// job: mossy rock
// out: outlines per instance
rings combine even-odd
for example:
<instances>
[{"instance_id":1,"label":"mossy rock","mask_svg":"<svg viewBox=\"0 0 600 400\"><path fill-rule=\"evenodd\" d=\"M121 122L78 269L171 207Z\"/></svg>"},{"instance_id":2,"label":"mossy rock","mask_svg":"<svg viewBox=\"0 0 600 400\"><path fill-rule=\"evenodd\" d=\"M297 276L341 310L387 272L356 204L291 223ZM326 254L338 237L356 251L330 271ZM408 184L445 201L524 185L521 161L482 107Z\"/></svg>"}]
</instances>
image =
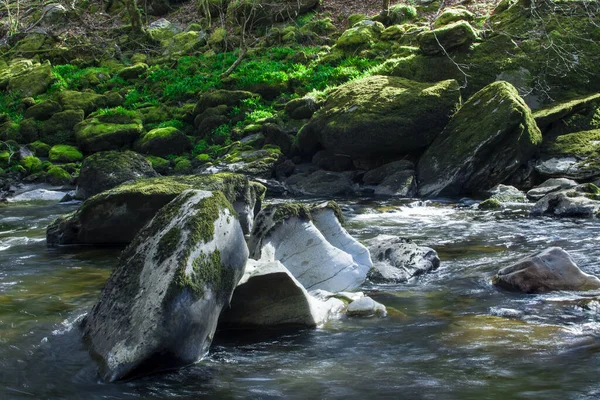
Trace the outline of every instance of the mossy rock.
<instances>
[{"instance_id":1,"label":"mossy rock","mask_svg":"<svg viewBox=\"0 0 600 400\"><path fill-rule=\"evenodd\" d=\"M369 20L365 20L358 23L353 27L343 32L336 42L336 47L345 50L353 50L369 48L379 39L379 36L384 29L383 24Z\"/></svg>"},{"instance_id":2,"label":"mossy rock","mask_svg":"<svg viewBox=\"0 0 600 400\"><path fill-rule=\"evenodd\" d=\"M581 159L590 158L594 160L600 160L600 129L572 133L545 140L542 149L542 153L547 156L554 157L567 157L572 156Z\"/></svg>"},{"instance_id":3,"label":"mossy rock","mask_svg":"<svg viewBox=\"0 0 600 400\"><path fill-rule=\"evenodd\" d=\"M76 147L68 145L55 145L50 149L49 153L49 157L50 161L55 162L69 163L74 162L81 161L83 158L83 154Z\"/></svg>"},{"instance_id":4,"label":"mossy rock","mask_svg":"<svg viewBox=\"0 0 600 400\"><path fill-rule=\"evenodd\" d=\"M168 173L170 169L170 161L160 157L152 156L146 156L146 159L150 162L153 169L157 172L164 175Z\"/></svg>"},{"instance_id":5,"label":"mossy rock","mask_svg":"<svg viewBox=\"0 0 600 400\"><path fill-rule=\"evenodd\" d=\"M552 124L571 115L590 111L590 109L598 107L600 104L600 93L589 96L585 96L565 101L552 104L542 109L535 111L534 116L536 122L542 131L544 131Z\"/></svg>"},{"instance_id":6,"label":"mossy rock","mask_svg":"<svg viewBox=\"0 0 600 400\"><path fill-rule=\"evenodd\" d=\"M51 144L69 143L74 142L74 127L84 120L84 110L67 110L55 114L49 119L40 123L40 139L45 142Z\"/></svg>"},{"instance_id":7,"label":"mossy rock","mask_svg":"<svg viewBox=\"0 0 600 400\"><path fill-rule=\"evenodd\" d=\"M51 146L43 142L39 141L35 141L35 142L28 144L27 147L38 157L48 157Z\"/></svg>"},{"instance_id":8,"label":"mossy rock","mask_svg":"<svg viewBox=\"0 0 600 400\"><path fill-rule=\"evenodd\" d=\"M8 91L19 93L22 97L31 96L36 96L45 93L55 80L52 70L52 65L48 62L46 62L33 67L28 71L12 77L8 80Z\"/></svg>"},{"instance_id":9,"label":"mossy rock","mask_svg":"<svg viewBox=\"0 0 600 400\"><path fill-rule=\"evenodd\" d=\"M175 160L174 172L178 174L184 174L189 173L192 169L192 164L190 160L186 159Z\"/></svg>"},{"instance_id":10,"label":"mossy rock","mask_svg":"<svg viewBox=\"0 0 600 400\"><path fill-rule=\"evenodd\" d=\"M171 127L154 129L142 135L135 146L139 152L156 156L163 157L171 154L178 155L191 151L192 147L191 140L178 129Z\"/></svg>"},{"instance_id":11,"label":"mossy rock","mask_svg":"<svg viewBox=\"0 0 600 400\"><path fill-rule=\"evenodd\" d=\"M20 132L20 128L19 124L12 121L8 121L0 125L0 141L6 141L10 140L18 142L21 141Z\"/></svg>"},{"instance_id":12,"label":"mossy rock","mask_svg":"<svg viewBox=\"0 0 600 400\"><path fill-rule=\"evenodd\" d=\"M202 94L194 109L193 114L197 115L201 114L209 108L213 108L222 105L224 105L229 107L239 105L243 100L260 97L256 94L251 92L238 90L221 90L216 90Z\"/></svg>"},{"instance_id":13,"label":"mossy rock","mask_svg":"<svg viewBox=\"0 0 600 400\"><path fill-rule=\"evenodd\" d=\"M488 199L478 204L478 209L483 210L496 210L501 209L501 205L499 201L495 199Z\"/></svg>"},{"instance_id":14,"label":"mossy rock","mask_svg":"<svg viewBox=\"0 0 600 400\"><path fill-rule=\"evenodd\" d=\"M22 143L29 143L38 140L39 131L39 127L37 122L31 118L28 118L21 121L19 125L19 141Z\"/></svg>"},{"instance_id":15,"label":"mossy rock","mask_svg":"<svg viewBox=\"0 0 600 400\"><path fill-rule=\"evenodd\" d=\"M375 75L343 85L331 91L324 106L298 134L300 150L308 154L314 154L320 146L337 154L346 155L354 159L380 157L386 155L401 155L418 153L426 148L444 128L460 101L460 95L457 82L452 79L432 84L415 82L401 78Z\"/></svg>"},{"instance_id":16,"label":"mossy rock","mask_svg":"<svg viewBox=\"0 0 600 400\"><path fill-rule=\"evenodd\" d=\"M19 162L21 166L25 168L29 174L32 174L37 173L42 171L43 169L42 161L38 158L34 156L29 156L22 158Z\"/></svg>"},{"instance_id":17,"label":"mossy rock","mask_svg":"<svg viewBox=\"0 0 600 400\"><path fill-rule=\"evenodd\" d=\"M418 11L414 6L406 4L397 4L389 8L387 11L383 11L374 19L380 22L387 26L398 24L402 24L418 19Z\"/></svg>"},{"instance_id":18,"label":"mossy rock","mask_svg":"<svg viewBox=\"0 0 600 400\"><path fill-rule=\"evenodd\" d=\"M80 92L67 90L60 93L58 97L59 101L65 110L83 110L86 116L99 108L106 107L107 103L106 97L92 92Z\"/></svg>"},{"instance_id":19,"label":"mossy rock","mask_svg":"<svg viewBox=\"0 0 600 400\"><path fill-rule=\"evenodd\" d=\"M78 199L86 199L96 194L113 188L125 182L143 178L149 178L157 176L148 160L140 154L130 151L119 152L117 151L108 151L96 153L86 158L82 164L78 180L78 185L75 197Z\"/></svg>"},{"instance_id":20,"label":"mossy rock","mask_svg":"<svg viewBox=\"0 0 600 400\"><path fill-rule=\"evenodd\" d=\"M66 185L70 184L72 176L69 173L59 166L54 166L47 171L46 175L46 179L48 183L59 186Z\"/></svg>"},{"instance_id":21,"label":"mossy rock","mask_svg":"<svg viewBox=\"0 0 600 400\"><path fill-rule=\"evenodd\" d=\"M131 66L123 68L118 72L118 76L124 79L129 80L138 79L142 77L147 73L149 66L144 63L138 63Z\"/></svg>"},{"instance_id":22,"label":"mossy rock","mask_svg":"<svg viewBox=\"0 0 600 400\"><path fill-rule=\"evenodd\" d=\"M206 43L206 36L205 32L190 31L177 34L168 40L161 41L161 44L164 49L164 53L168 55L183 55L201 49Z\"/></svg>"},{"instance_id":23,"label":"mossy rock","mask_svg":"<svg viewBox=\"0 0 600 400\"><path fill-rule=\"evenodd\" d=\"M474 42L477 38L477 34L471 25L465 21L460 21L433 30L424 32L418 35L417 40L422 52L427 55L443 54L444 51L448 52L460 47L467 46Z\"/></svg>"},{"instance_id":24,"label":"mossy rock","mask_svg":"<svg viewBox=\"0 0 600 400\"><path fill-rule=\"evenodd\" d=\"M250 26L266 25L270 25L276 22L281 22L298 16L306 13L318 4L318 0L283 0L275 2L267 0L238 0L236 1L231 1L227 7L227 20L232 22L237 21L243 21L246 16L250 16Z\"/></svg>"},{"instance_id":25,"label":"mossy rock","mask_svg":"<svg viewBox=\"0 0 600 400\"><path fill-rule=\"evenodd\" d=\"M501 183L532 157L542 140L541 132L535 123L531 112L514 87L506 82L496 82L489 85L470 98L456 114L420 159L417 167L419 186L419 195L424 196L454 196L477 193L493 187Z\"/></svg>"},{"instance_id":26,"label":"mossy rock","mask_svg":"<svg viewBox=\"0 0 600 400\"><path fill-rule=\"evenodd\" d=\"M48 119L53 115L58 112L62 111L61 105L55 101L51 100L48 100L38 103L24 111L24 118L32 118L39 121L44 121Z\"/></svg>"},{"instance_id":27,"label":"mossy rock","mask_svg":"<svg viewBox=\"0 0 600 400\"><path fill-rule=\"evenodd\" d=\"M254 212L260 209L266 188L258 183L251 182L243 175L228 173L216 173L218 174L163 177L144 179L131 183L126 183L87 199L77 211L56 220L48 227L47 236L49 246L64 244L122 244L131 242L143 226L154 217L157 211L187 189L220 190L235 207L239 214L243 214L242 210ZM247 226L243 231L247 232L252 228Z\"/></svg>"},{"instance_id":28,"label":"mossy rock","mask_svg":"<svg viewBox=\"0 0 600 400\"><path fill-rule=\"evenodd\" d=\"M0 167L5 169L11 166L12 162L13 156L9 151L4 150L0 150Z\"/></svg>"},{"instance_id":29,"label":"mossy rock","mask_svg":"<svg viewBox=\"0 0 600 400\"><path fill-rule=\"evenodd\" d=\"M472 22L475 16L474 14L466 9L462 8L447 8L437 17L434 23L434 28L439 28L459 21L463 21Z\"/></svg>"},{"instance_id":30,"label":"mossy rock","mask_svg":"<svg viewBox=\"0 0 600 400\"><path fill-rule=\"evenodd\" d=\"M103 123L97 118L92 118L82 122L75 126L75 136L78 147L86 153L92 153L109 150L115 150L129 147L137 140L141 133L143 128L141 120L133 120L132 123L125 124Z\"/></svg>"}]
</instances>

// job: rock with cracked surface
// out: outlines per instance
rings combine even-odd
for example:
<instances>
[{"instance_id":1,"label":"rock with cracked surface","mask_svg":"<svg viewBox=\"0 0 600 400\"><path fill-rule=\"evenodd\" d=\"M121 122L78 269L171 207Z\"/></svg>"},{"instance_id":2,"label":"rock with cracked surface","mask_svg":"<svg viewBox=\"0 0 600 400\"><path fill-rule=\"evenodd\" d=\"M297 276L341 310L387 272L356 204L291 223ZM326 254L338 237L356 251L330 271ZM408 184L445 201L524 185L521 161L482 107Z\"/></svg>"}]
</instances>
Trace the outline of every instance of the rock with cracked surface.
<instances>
[{"instance_id":1,"label":"rock with cracked surface","mask_svg":"<svg viewBox=\"0 0 600 400\"><path fill-rule=\"evenodd\" d=\"M222 307L229 302L234 289L243 274L248 255L245 239L232 206L221 192L187 190L169 203L140 231L135 240L123 251L118 265L107 282L98 301L83 323L83 335L92 356L99 364L101 379L110 382L125 379L186 365L197 361L205 355L211 343Z\"/></svg>"},{"instance_id":2,"label":"rock with cracked surface","mask_svg":"<svg viewBox=\"0 0 600 400\"><path fill-rule=\"evenodd\" d=\"M587 183L570 188L552 192L537 201L530 213L533 216L577 217L589 218L600 215L600 188L591 183Z\"/></svg>"},{"instance_id":3,"label":"rock with cracked surface","mask_svg":"<svg viewBox=\"0 0 600 400\"><path fill-rule=\"evenodd\" d=\"M342 218L341 213L335 203L331 202L316 206L297 203L272 204L267 207L258 214L249 243L251 257L263 261L280 261L307 290L321 289L334 292L356 289L363 283L372 264L367 249L350 236L343 228L340 222Z\"/></svg>"},{"instance_id":4,"label":"rock with cracked surface","mask_svg":"<svg viewBox=\"0 0 600 400\"><path fill-rule=\"evenodd\" d=\"M563 189L565 189L577 186L578 183L576 181L564 178L552 178L547 180L541 184L531 189L527 193L527 197L532 200L539 200L548 194Z\"/></svg>"}]
</instances>

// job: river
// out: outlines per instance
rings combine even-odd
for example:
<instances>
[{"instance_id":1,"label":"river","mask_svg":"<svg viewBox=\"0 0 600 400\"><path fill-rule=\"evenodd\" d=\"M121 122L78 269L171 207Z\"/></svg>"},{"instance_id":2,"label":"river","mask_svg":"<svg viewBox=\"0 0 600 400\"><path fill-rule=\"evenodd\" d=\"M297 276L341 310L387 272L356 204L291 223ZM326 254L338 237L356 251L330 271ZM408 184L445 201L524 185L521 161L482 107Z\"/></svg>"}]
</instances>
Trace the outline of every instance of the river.
<instances>
[{"instance_id":1,"label":"river","mask_svg":"<svg viewBox=\"0 0 600 400\"><path fill-rule=\"evenodd\" d=\"M45 245L45 227L57 216L75 208L74 204L0 208L0 399L131 399L194 398L230 399L239 398L278 399L398 398L411 399L596 399L600 397L600 323L600 305L593 293L516 294L498 290L489 284L491 274L521 257L551 246L559 246L570 252L585 272L600 275L600 224L595 220L528 218L526 206L515 206L501 211L483 212L449 203L425 203L406 201L378 202L356 199L342 202L348 231L361 240L385 233L411 238L437 250L443 263L439 270L402 285L366 285L364 291L389 308L387 319L349 319L332 322L318 330L250 332L227 332L218 334L208 357L193 366L128 382L105 385L97 380L96 368L81 341L76 323L92 306L118 258L119 249L83 247L48 250Z\"/></svg>"}]
</instances>

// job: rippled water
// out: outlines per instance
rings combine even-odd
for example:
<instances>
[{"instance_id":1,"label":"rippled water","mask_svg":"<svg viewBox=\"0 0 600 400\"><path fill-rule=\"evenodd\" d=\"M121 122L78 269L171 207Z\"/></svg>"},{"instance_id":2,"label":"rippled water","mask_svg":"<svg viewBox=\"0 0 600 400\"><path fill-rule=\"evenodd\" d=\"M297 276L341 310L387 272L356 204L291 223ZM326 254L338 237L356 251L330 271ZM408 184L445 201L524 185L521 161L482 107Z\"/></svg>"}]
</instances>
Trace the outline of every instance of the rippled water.
<instances>
[{"instance_id":1,"label":"rippled water","mask_svg":"<svg viewBox=\"0 0 600 400\"><path fill-rule=\"evenodd\" d=\"M600 275L599 255L600 224L594 220L531 219L518 207L498 212L482 212L447 204L399 202L383 203L358 200L343 202L349 232L363 240L383 233L409 237L440 252L442 268L405 285L366 286L365 291L388 307L390 317L381 319L335 321L323 329L283 332L231 332L218 335L208 359L178 371L118 384L104 384L97 382L96 369L81 342L75 323L93 304L118 257L118 249L68 248L58 251L45 249L44 227L58 215L71 210L73 206L0 208L0 398L122 399L135 398L259 398L263 399L350 398L470 399L544 398L549 399L595 399L600 397L597 375L600 368L600 304L593 294L555 293L544 295L522 295L497 290L489 284L489 277L497 270L524 255L555 245L569 250L584 271Z\"/></svg>"}]
</instances>

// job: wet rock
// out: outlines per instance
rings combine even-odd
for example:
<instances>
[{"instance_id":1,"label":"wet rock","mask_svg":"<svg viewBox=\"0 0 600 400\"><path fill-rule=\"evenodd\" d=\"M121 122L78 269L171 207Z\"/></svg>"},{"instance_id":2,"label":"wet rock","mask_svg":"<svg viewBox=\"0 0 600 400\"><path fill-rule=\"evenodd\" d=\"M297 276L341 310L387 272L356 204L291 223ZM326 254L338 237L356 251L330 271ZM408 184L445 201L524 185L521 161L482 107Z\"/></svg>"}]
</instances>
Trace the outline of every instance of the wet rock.
<instances>
[{"instance_id":1,"label":"wet rock","mask_svg":"<svg viewBox=\"0 0 600 400\"><path fill-rule=\"evenodd\" d=\"M47 190L49 189L38 188L17 195L13 197L7 199L8 202L31 202L38 201L59 202L65 195L65 191Z\"/></svg>"},{"instance_id":2,"label":"wet rock","mask_svg":"<svg viewBox=\"0 0 600 400\"><path fill-rule=\"evenodd\" d=\"M370 256L367 249L350 236L340 224L341 213L335 203L331 202L312 207L299 203L274 204L267 207L258 214L249 243L251 257L263 261L280 261L307 290L321 289L333 292L357 289L364 281L371 266Z\"/></svg>"},{"instance_id":3,"label":"wet rock","mask_svg":"<svg viewBox=\"0 0 600 400\"><path fill-rule=\"evenodd\" d=\"M542 138L529 109L514 87L506 82L496 82L487 86L471 97L453 117L450 122L420 159L417 167L419 194L424 197L443 196L453 196L480 192L506 180L524 163L533 155Z\"/></svg>"},{"instance_id":4,"label":"wet rock","mask_svg":"<svg viewBox=\"0 0 600 400\"><path fill-rule=\"evenodd\" d=\"M340 300L333 298L322 301L310 295L306 290L280 262L263 262L252 260L248 260L245 273L234 292L230 306L223 314L219 322L219 328L240 328L290 326L309 327L319 326L340 314L346 305Z\"/></svg>"},{"instance_id":5,"label":"wet rock","mask_svg":"<svg viewBox=\"0 0 600 400\"><path fill-rule=\"evenodd\" d=\"M255 214L260 210L265 189L262 185L250 181L244 176L228 173L218 173L220 174L148 178L126 183L87 199L77 211L60 217L47 227L47 243L49 247L72 244L128 244L135 238L141 228L164 206L187 189L214 190L222 191L234 207L239 216L243 231L250 232Z\"/></svg>"},{"instance_id":6,"label":"wet rock","mask_svg":"<svg viewBox=\"0 0 600 400\"><path fill-rule=\"evenodd\" d=\"M550 193L539 200L534 206L530 214L534 216L579 217L588 218L598 216L600 209L600 189L594 185L589 183Z\"/></svg>"},{"instance_id":7,"label":"wet rock","mask_svg":"<svg viewBox=\"0 0 600 400\"><path fill-rule=\"evenodd\" d=\"M211 343L222 307L229 302L234 289L243 273L248 254L243 234L232 207L222 193L190 190L184 192L165 207L140 231L136 238L122 254L118 266L113 272L94 307L83 323L83 335L93 357L100 364L100 375L103 380L110 382L195 363L206 354Z\"/></svg>"},{"instance_id":8,"label":"wet rock","mask_svg":"<svg viewBox=\"0 0 600 400\"><path fill-rule=\"evenodd\" d=\"M427 247L419 246L408 239L387 235L381 235L367 242L367 246L371 255L373 262L373 266L369 272L368 277L369 280L376 283L403 283L414 277L437 269L440 265L440 260L435 250Z\"/></svg>"},{"instance_id":9,"label":"wet rock","mask_svg":"<svg viewBox=\"0 0 600 400\"><path fill-rule=\"evenodd\" d=\"M525 257L512 265L501 269L493 279L494 284L505 289L527 293L543 293L558 290L585 290L600 289L600 279L592 275L586 274L579 269L570 255L560 247L552 247L532 256Z\"/></svg>"},{"instance_id":10,"label":"wet rock","mask_svg":"<svg viewBox=\"0 0 600 400\"><path fill-rule=\"evenodd\" d=\"M387 316L386 307L383 305L374 301L374 300L367 296L361 298L350 303L347 308L346 313L348 317L372 317L376 316L379 317L383 317Z\"/></svg>"},{"instance_id":11,"label":"wet rock","mask_svg":"<svg viewBox=\"0 0 600 400\"><path fill-rule=\"evenodd\" d=\"M421 152L431 143L448 122L453 109L460 100L457 81L453 80L442 81L434 84L416 82L401 78L385 76L372 76L343 85L332 91L323 107L302 129L298 135L300 149L307 154L313 155L321 145L325 150L349 156L353 159L366 158L377 158L383 156L395 156Z\"/></svg>"},{"instance_id":12,"label":"wet rock","mask_svg":"<svg viewBox=\"0 0 600 400\"><path fill-rule=\"evenodd\" d=\"M83 162L78 180L78 185L75 197L77 199L84 200L96 194L113 188L125 182L143 178L150 178L159 175L153 170L149 161L139 154L131 151L120 152L114 151L100 152L87 157Z\"/></svg>"},{"instance_id":13,"label":"wet rock","mask_svg":"<svg viewBox=\"0 0 600 400\"><path fill-rule=\"evenodd\" d=\"M501 203L527 203L528 201L526 196L523 192L512 186L500 184L493 188L488 191L488 194L491 194L490 198L498 201Z\"/></svg>"},{"instance_id":14,"label":"wet rock","mask_svg":"<svg viewBox=\"0 0 600 400\"><path fill-rule=\"evenodd\" d=\"M478 204L477 208L480 210L497 210L502 208L501 202L495 199L490 198Z\"/></svg>"},{"instance_id":15,"label":"wet rock","mask_svg":"<svg viewBox=\"0 0 600 400\"><path fill-rule=\"evenodd\" d=\"M312 173L299 174L293 175L286 180L285 184L289 191L297 195L301 195L325 197L330 197L338 195L349 195L354 194L357 189L357 185L352 182L344 173L319 170Z\"/></svg>"},{"instance_id":16,"label":"wet rock","mask_svg":"<svg viewBox=\"0 0 600 400\"><path fill-rule=\"evenodd\" d=\"M578 185L576 181L564 178L552 178L547 180L538 186L532 189L527 192L527 197L532 200L536 201L539 200L549 193L558 191L559 190L573 187Z\"/></svg>"},{"instance_id":17,"label":"wet rock","mask_svg":"<svg viewBox=\"0 0 600 400\"><path fill-rule=\"evenodd\" d=\"M561 177L578 180L589 180L600 176L600 166L597 161L600 156L600 129L589 130L571 133L557 136L544 141L541 159L536 166L536 171L541 175L545 177Z\"/></svg>"}]
</instances>

